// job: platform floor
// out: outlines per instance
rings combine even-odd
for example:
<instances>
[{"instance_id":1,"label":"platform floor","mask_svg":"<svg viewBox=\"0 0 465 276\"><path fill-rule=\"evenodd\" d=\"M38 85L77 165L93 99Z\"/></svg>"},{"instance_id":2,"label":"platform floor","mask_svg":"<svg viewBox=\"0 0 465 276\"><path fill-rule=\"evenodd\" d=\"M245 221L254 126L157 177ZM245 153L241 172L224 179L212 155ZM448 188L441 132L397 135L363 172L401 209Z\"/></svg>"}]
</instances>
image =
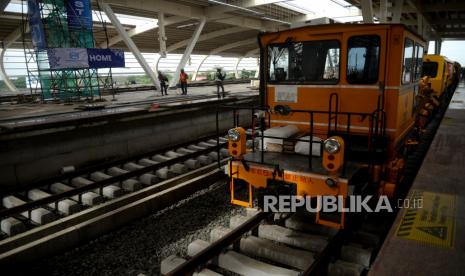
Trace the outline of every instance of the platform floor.
<instances>
[{"instance_id":1,"label":"platform floor","mask_svg":"<svg viewBox=\"0 0 465 276\"><path fill-rule=\"evenodd\" d=\"M174 90L169 90L167 96L161 96L160 92L152 90L128 92L121 93L115 96L118 101L112 101L113 96L109 95L101 97L106 100L96 104L105 106L104 109L86 111L78 110L86 103L73 103L69 104L57 103L38 103L18 104L4 103L0 104L0 126L5 128L23 126L34 124L49 123L60 121L99 116L109 114L122 113L142 110L146 110L154 103L165 106L177 106L186 105L202 101L217 100L216 86L203 86L201 87L188 87L188 95L181 95L180 89ZM258 95L258 90L252 90L249 84L229 84L224 86L227 93L226 97L239 96Z\"/></svg>"},{"instance_id":2,"label":"platform floor","mask_svg":"<svg viewBox=\"0 0 465 276\"><path fill-rule=\"evenodd\" d=\"M465 271L465 184L463 180L465 173L465 86L457 89L432 143L409 193L410 205L415 201L418 208L401 209L368 275L464 275Z\"/></svg>"}]
</instances>

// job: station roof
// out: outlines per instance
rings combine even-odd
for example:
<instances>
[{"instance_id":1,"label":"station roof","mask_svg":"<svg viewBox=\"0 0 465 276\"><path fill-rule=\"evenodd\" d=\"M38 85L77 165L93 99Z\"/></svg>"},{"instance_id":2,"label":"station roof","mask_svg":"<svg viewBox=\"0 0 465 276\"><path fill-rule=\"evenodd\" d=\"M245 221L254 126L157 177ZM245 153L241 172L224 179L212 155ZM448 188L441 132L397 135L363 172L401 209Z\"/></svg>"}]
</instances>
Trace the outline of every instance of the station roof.
<instances>
[{"instance_id":1,"label":"station roof","mask_svg":"<svg viewBox=\"0 0 465 276\"><path fill-rule=\"evenodd\" d=\"M140 50L144 52L159 52L157 20L160 13L164 13L168 53L182 53L202 18L206 18L206 24L194 49L193 54L218 54L228 56L252 56L257 54L257 46L256 37L259 31L274 31L291 27L292 23L305 21L325 16L325 14L310 12L291 4L295 1L275 0L104 0L120 18L125 17L139 19L143 17L146 23L135 23L130 20L121 21L124 27ZM382 0L323 0L347 5L355 10L353 21L362 21L362 15L363 5L371 5L374 22L391 22L400 9L400 22L410 26L429 39L436 39L440 38L455 39L465 38L465 1L458 0ZM11 4L21 6L21 0L4 1L0 0L0 8L7 7L0 15L0 39L5 45L21 31L22 14L11 10ZM119 37L117 30L110 22L106 23L106 32L100 23L94 22L94 33L97 46L105 46L109 40L111 47L127 49L125 44ZM22 39L18 39L9 47L22 48ZM93 0L92 5L94 10L99 10L97 2ZM26 35L25 40L30 42L30 36ZM401 6L396 4L404 2Z\"/></svg>"},{"instance_id":2,"label":"station roof","mask_svg":"<svg viewBox=\"0 0 465 276\"><path fill-rule=\"evenodd\" d=\"M385 0L346 0L351 4L362 9L362 6L371 3L374 13L375 18L381 21L383 16L381 12L383 8L387 9L385 15L388 23L393 20L397 11L400 15L400 22L411 27L426 38L431 40L440 39L456 39L465 40L465 1L461 0L393 0L389 1Z\"/></svg>"}]
</instances>

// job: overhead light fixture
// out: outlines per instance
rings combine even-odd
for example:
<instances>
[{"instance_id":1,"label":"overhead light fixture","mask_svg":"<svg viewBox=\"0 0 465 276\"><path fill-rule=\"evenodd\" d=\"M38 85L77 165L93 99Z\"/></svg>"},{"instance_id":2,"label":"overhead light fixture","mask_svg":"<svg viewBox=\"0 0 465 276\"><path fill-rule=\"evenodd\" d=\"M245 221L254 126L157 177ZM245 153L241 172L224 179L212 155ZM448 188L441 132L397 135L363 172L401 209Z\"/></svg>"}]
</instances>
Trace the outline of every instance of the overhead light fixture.
<instances>
[{"instance_id":1,"label":"overhead light fixture","mask_svg":"<svg viewBox=\"0 0 465 276\"><path fill-rule=\"evenodd\" d=\"M277 19L263 16L264 17L260 17L263 19L272 21L284 24L291 25L291 23L289 22Z\"/></svg>"},{"instance_id":2,"label":"overhead light fixture","mask_svg":"<svg viewBox=\"0 0 465 276\"><path fill-rule=\"evenodd\" d=\"M235 5L219 1L215 0L208 0L208 2L209 2L226 6L237 9L253 13L257 15L262 15L263 13L250 9Z\"/></svg>"}]
</instances>

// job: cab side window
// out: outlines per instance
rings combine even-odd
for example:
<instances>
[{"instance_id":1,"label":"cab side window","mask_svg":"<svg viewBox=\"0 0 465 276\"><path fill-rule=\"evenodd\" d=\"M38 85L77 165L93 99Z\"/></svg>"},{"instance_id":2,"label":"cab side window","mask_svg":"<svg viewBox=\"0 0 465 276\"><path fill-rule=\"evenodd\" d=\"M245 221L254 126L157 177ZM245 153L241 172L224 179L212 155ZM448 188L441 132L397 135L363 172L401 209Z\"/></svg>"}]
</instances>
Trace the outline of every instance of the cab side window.
<instances>
[{"instance_id":1,"label":"cab side window","mask_svg":"<svg viewBox=\"0 0 465 276\"><path fill-rule=\"evenodd\" d=\"M313 84L336 84L339 80L340 52L340 43L336 40L327 40L323 41L316 41L294 42L282 44L276 44L268 46L268 63L269 65L268 80L273 83L302 84L308 83Z\"/></svg>"},{"instance_id":2,"label":"cab side window","mask_svg":"<svg viewBox=\"0 0 465 276\"><path fill-rule=\"evenodd\" d=\"M364 36L353 36L348 39L348 51L347 58L346 79L349 84L372 84L378 82L378 80L380 49L380 37L376 35L366 35Z\"/></svg>"},{"instance_id":3,"label":"cab side window","mask_svg":"<svg viewBox=\"0 0 465 276\"><path fill-rule=\"evenodd\" d=\"M417 80L419 79L422 73L423 61L424 49L422 45L416 44L416 57L415 68L414 73L415 71L415 75L414 79Z\"/></svg>"},{"instance_id":4,"label":"cab side window","mask_svg":"<svg viewBox=\"0 0 465 276\"><path fill-rule=\"evenodd\" d=\"M413 72L414 52L414 45L412 40L407 38L405 39L404 50L403 68L402 73L402 84L407 84L411 82L413 77Z\"/></svg>"}]
</instances>

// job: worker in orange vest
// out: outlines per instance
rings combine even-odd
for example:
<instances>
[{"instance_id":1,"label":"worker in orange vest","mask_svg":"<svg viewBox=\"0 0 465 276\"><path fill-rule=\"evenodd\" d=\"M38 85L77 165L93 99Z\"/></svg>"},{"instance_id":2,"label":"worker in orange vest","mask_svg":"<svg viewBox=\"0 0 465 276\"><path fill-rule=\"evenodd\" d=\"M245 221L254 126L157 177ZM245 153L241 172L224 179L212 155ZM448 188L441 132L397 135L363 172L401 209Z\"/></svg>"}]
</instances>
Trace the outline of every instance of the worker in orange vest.
<instances>
[{"instance_id":1,"label":"worker in orange vest","mask_svg":"<svg viewBox=\"0 0 465 276\"><path fill-rule=\"evenodd\" d=\"M184 69L181 69L180 78L180 82L182 93L182 95L187 95L187 82L188 76L185 72Z\"/></svg>"}]
</instances>

